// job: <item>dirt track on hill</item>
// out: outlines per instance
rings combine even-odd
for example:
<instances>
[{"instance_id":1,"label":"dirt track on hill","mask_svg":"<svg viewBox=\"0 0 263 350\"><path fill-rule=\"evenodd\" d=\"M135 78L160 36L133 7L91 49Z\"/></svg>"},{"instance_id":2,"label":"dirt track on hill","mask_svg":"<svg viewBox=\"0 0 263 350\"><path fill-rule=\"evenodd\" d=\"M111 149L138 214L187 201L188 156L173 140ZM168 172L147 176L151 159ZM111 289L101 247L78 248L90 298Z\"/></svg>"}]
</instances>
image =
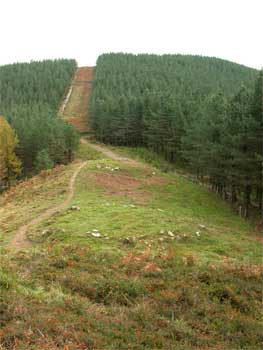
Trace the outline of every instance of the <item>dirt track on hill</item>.
<instances>
[{"instance_id":1,"label":"dirt track on hill","mask_svg":"<svg viewBox=\"0 0 263 350\"><path fill-rule=\"evenodd\" d=\"M103 154L112 159L115 160L123 162L131 166L140 167L148 167L142 163L126 157L124 157L114 152L103 146L96 144L91 143L86 140L86 139L83 138L82 137L81 142L86 143L92 148L99 152L103 153Z\"/></svg>"},{"instance_id":2,"label":"dirt track on hill","mask_svg":"<svg viewBox=\"0 0 263 350\"><path fill-rule=\"evenodd\" d=\"M72 94L67 98L67 103L63 108L63 116L65 117L69 113L73 116L65 119L75 126L78 131L87 131L87 115L88 105L92 84L93 67L83 67L77 69L72 86ZM20 227L15 235L9 243L9 247L18 250L28 248L33 244L27 239L27 232L30 227L38 224L42 221L50 217L56 213L67 208L72 200L74 195L74 184L79 173L87 163L87 161L81 163L72 176L69 183L68 196L62 204L46 210L26 224ZM108 157L134 167L140 167L147 168L147 166L132 159L124 157L116 153L101 145L91 143L82 137L81 142L86 143L92 148ZM73 92L74 94L74 86L80 87L78 98L74 99Z\"/></svg>"},{"instance_id":3,"label":"dirt track on hill","mask_svg":"<svg viewBox=\"0 0 263 350\"><path fill-rule=\"evenodd\" d=\"M78 175L82 169L87 163L87 161L81 163L74 173L70 179L67 198L65 200L62 204L46 210L33 219L28 223L20 227L15 235L9 243L9 247L18 250L23 249L30 248L32 244L27 238L27 232L30 227L38 224L44 220L50 217L56 213L67 208L72 200L74 195L74 186L76 179ZM122 162L130 166L139 167L148 167L141 163L129 158L124 157L100 145L90 143L86 139L82 138L81 141L83 143L87 143L90 147L112 159Z\"/></svg>"},{"instance_id":4,"label":"dirt track on hill","mask_svg":"<svg viewBox=\"0 0 263 350\"><path fill-rule=\"evenodd\" d=\"M88 132L88 125L87 127L88 120L88 105L92 87L93 73L94 67L79 67L76 72L71 86L69 90L69 95L62 104L62 108L61 113L63 118L69 122L80 132Z\"/></svg>"},{"instance_id":5,"label":"dirt track on hill","mask_svg":"<svg viewBox=\"0 0 263 350\"><path fill-rule=\"evenodd\" d=\"M75 171L70 179L67 197L63 203L55 207L48 209L33 219L28 223L20 227L15 235L9 244L9 248L13 248L18 250L28 248L31 246L31 242L27 238L26 234L28 230L31 226L39 224L42 221L50 217L59 211L66 209L69 205L74 195L74 186L76 179L78 175L82 169L88 162L82 162Z\"/></svg>"}]
</instances>

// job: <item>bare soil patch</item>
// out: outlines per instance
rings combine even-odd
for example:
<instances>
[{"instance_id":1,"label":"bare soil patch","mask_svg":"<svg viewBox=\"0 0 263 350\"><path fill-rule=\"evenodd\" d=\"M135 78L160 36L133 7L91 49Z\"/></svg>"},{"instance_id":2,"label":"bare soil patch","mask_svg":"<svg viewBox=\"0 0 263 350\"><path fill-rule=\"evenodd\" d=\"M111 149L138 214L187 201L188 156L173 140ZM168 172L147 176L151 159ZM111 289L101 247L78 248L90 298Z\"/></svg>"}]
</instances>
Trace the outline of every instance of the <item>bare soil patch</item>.
<instances>
[{"instance_id":1,"label":"bare soil patch","mask_svg":"<svg viewBox=\"0 0 263 350\"><path fill-rule=\"evenodd\" d=\"M78 81L84 81L82 80L88 81L92 81L93 77L93 71L94 67L90 67L86 66L87 67L82 67L78 68L75 76L75 80Z\"/></svg>"},{"instance_id":2,"label":"bare soil patch","mask_svg":"<svg viewBox=\"0 0 263 350\"><path fill-rule=\"evenodd\" d=\"M161 184L165 183L165 179L158 177L153 177L145 179L136 179L128 175L112 174L95 172L95 173L88 174L88 177L94 179L97 185L98 185L104 189L106 194L112 196L121 196L130 198L134 199L140 203L144 203L153 197L152 196L151 192L146 189L145 186L150 185Z\"/></svg>"},{"instance_id":3,"label":"bare soil patch","mask_svg":"<svg viewBox=\"0 0 263 350\"><path fill-rule=\"evenodd\" d=\"M93 67L82 67L77 69L72 86L72 92L68 102L63 113L63 117L75 127L78 131L83 132L88 131L88 105L92 87L93 71Z\"/></svg>"}]
</instances>

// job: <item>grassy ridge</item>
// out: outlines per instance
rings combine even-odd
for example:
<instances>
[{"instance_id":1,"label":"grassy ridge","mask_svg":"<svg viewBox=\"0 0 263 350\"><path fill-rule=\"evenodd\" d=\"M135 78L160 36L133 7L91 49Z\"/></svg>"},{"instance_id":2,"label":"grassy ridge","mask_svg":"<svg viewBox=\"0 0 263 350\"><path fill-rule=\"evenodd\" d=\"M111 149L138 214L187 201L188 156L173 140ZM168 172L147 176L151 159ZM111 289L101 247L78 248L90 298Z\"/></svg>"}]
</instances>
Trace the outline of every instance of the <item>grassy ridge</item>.
<instances>
[{"instance_id":1,"label":"grassy ridge","mask_svg":"<svg viewBox=\"0 0 263 350\"><path fill-rule=\"evenodd\" d=\"M13 253L2 247L0 263L0 338L3 349L108 349L226 349L259 349L261 335L260 306L261 296L260 273L261 250L259 241L253 234L254 228L245 221L234 215L228 205L212 194L182 176L163 173L152 167L131 167L104 157L84 143L80 150L80 158L90 160L78 177L73 205L79 206L80 210L68 210L60 213L27 232L35 248L28 251ZM62 168L61 173L52 175L45 181L39 178L32 189L25 189L2 204L0 222L5 240L23 220L27 221L28 212L32 215L43 198L36 194L53 194L60 201L56 193L59 179L60 188L64 189L75 165ZM8 221L8 216L19 208L19 215ZM97 229L102 236L93 237ZM35 189L34 202L30 200Z\"/></svg>"}]
</instances>

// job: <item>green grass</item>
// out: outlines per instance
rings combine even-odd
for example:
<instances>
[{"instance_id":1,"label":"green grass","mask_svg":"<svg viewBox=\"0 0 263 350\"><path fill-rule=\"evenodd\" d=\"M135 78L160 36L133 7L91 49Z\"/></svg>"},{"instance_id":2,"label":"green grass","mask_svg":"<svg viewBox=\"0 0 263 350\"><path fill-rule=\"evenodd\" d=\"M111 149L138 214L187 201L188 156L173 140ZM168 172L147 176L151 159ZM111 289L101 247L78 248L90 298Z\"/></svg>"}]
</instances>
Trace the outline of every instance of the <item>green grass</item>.
<instances>
[{"instance_id":1,"label":"green grass","mask_svg":"<svg viewBox=\"0 0 263 350\"><path fill-rule=\"evenodd\" d=\"M251 224L235 215L230 206L214 194L178 174L166 173L151 167L131 167L105 157L85 144L81 144L80 158L89 162L77 178L76 193L72 205L79 206L80 210L65 210L30 230L27 234L34 243L32 250L14 253L3 247L1 251L0 268L0 343L3 349L105 349L109 350L174 349L184 350L199 349L259 349L262 332L262 322L260 313L261 295L260 269L261 257L261 245L254 235L255 229ZM1 211L7 232L6 242L17 225L26 220L31 209L48 203L48 198L43 202L43 184L41 179L41 196L34 196L34 188L25 189L3 205ZM56 176L47 182L47 193L57 194L58 180ZM74 165L63 170L60 187L64 188ZM14 217L17 223L6 220L12 212L17 210L23 218ZM126 192L124 180L136 184ZM98 230L102 237L92 237L92 230ZM106 185L99 179L108 179ZM169 236L168 231L173 232L174 237Z\"/></svg>"},{"instance_id":2,"label":"green grass","mask_svg":"<svg viewBox=\"0 0 263 350\"><path fill-rule=\"evenodd\" d=\"M74 117L79 117L79 106L81 105L82 101L83 89L82 85L74 85L72 91L70 98L70 103L67 104L63 115L64 119L66 119Z\"/></svg>"},{"instance_id":3,"label":"green grass","mask_svg":"<svg viewBox=\"0 0 263 350\"><path fill-rule=\"evenodd\" d=\"M128 237L138 238L138 249L144 249L150 239L158 251L160 247L160 238L164 238L165 244L174 245L179 253L192 252L198 255L199 259L219 261L227 257L234 261L259 263L261 258L261 246L253 236L253 228L250 224L233 213L230 206L214 194L178 175L169 175L156 172L153 176L151 169L130 168L112 160L100 158L89 162L86 168L78 177L74 205L81 207L80 211L69 211L58 216L55 221L51 220L48 226L54 234L50 235L49 240L59 241L63 243L73 243L77 241L84 245L91 245L101 249L111 249L112 245L122 250L122 240ZM105 189L97 185L95 179L90 177L91 173L102 174L109 174L112 178L124 175L139 181L144 179L159 178L166 183L159 185L140 185L135 192L142 193L146 191L150 193L150 198L143 203L127 196L105 195ZM103 236L107 235L110 239L97 239L86 233L94 229L99 230ZM120 166L120 171L111 173L106 167L115 167ZM173 240L168 236L167 231L172 231L177 238ZM43 230L48 224L44 223L39 227L39 232ZM98 164L102 165L101 169L96 168ZM200 231L200 237L195 233ZM198 226L203 224L205 228ZM162 235L160 231L166 231Z\"/></svg>"},{"instance_id":4,"label":"green grass","mask_svg":"<svg viewBox=\"0 0 263 350\"><path fill-rule=\"evenodd\" d=\"M132 147L118 146L120 147L108 146L112 149L117 151L117 152L126 156L129 156L141 162L143 162L147 164L151 164L152 166L157 168L164 172L168 172L179 168L179 162L175 165L167 161L161 156L154 152L149 149L142 147Z\"/></svg>"},{"instance_id":5,"label":"green grass","mask_svg":"<svg viewBox=\"0 0 263 350\"><path fill-rule=\"evenodd\" d=\"M65 198L67 194L69 180L75 169L77 163L72 163L71 165L58 167L50 171L42 172L42 174L34 177L22 183L0 197L0 242L7 244L10 238L20 226L30 221L32 217L36 216L45 210L61 203Z\"/></svg>"}]
</instances>

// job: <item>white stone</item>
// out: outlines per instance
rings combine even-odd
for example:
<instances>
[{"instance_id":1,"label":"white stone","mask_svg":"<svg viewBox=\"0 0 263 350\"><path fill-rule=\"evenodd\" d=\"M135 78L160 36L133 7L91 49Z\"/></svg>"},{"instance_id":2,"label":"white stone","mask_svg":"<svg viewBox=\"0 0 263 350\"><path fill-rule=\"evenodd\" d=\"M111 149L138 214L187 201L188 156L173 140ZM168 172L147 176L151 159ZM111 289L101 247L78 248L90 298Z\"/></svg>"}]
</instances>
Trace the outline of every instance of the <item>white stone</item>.
<instances>
[{"instance_id":1,"label":"white stone","mask_svg":"<svg viewBox=\"0 0 263 350\"><path fill-rule=\"evenodd\" d=\"M101 235L99 232L92 232L91 234L92 236L97 238L102 236Z\"/></svg>"},{"instance_id":2,"label":"white stone","mask_svg":"<svg viewBox=\"0 0 263 350\"><path fill-rule=\"evenodd\" d=\"M78 206L73 205L72 207L71 205L71 210L74 210L79 211L80 209L80 207Z\"/></svg>"}]
</instances>

